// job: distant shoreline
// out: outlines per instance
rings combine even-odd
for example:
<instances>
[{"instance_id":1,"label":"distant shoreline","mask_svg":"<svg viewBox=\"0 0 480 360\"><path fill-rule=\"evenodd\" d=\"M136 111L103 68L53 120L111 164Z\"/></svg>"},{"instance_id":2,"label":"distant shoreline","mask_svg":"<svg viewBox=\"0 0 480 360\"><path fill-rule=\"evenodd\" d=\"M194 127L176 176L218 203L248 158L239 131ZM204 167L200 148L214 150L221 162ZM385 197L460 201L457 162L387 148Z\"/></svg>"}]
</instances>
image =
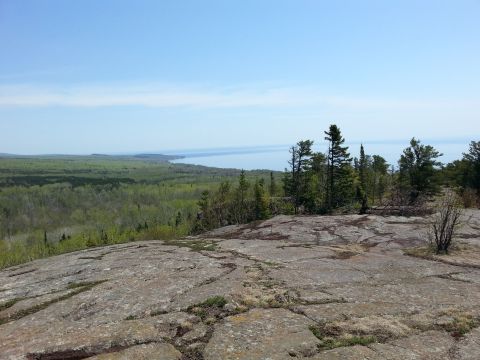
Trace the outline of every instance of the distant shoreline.
<instances>
[{"instance_id":1,"label":"distant shoreline","mask_svg":"<svg viewBox=\"0 0 480 360\"><path fill-rule=\"evenodd\" d=\"M289 152L290 145L265 145L263 146L229 147L194 149L154 151L150 152L107 154L97 153L81 155L55 154L27 155L0 153L0 158L39 159L105 160L148 161L162 163L197 165L225 169L243 169L247 170L260 169L267 169L275 171L282 171L288 166ZM365 150L368 155L382 155L390 165L397 166L397 162L404 148L408 146L408 141L398 140L391 140L387 141L364 141ZM448 139L426 140L421 142L434 146L440 153L444 154L440 159L444 164L462 158L462 153L468 150L469 141L457 138ZM361 141L346 142L352 157L357 157ZM325 142L318 142L313 147L314 151L326 152Z\"/></svg>"},{"instance_id":2,"label":"distant shoreline","mask_svg":"<svg viewBox=\"0 0 480 360\"><path fill-rule=\"evenodd\" d=\"M24 155L4 153L0 153L0 159L4 158L5 159L62 159L66 160L70 159L75 160L98 159L113 160L143 160L161 162L167 162L182 159L186 157L179 155L171 155L148 153L143 153L131 155L117 155L99 154L79 155L57 154L29 155Z\"/></svg>"}]
</instances>

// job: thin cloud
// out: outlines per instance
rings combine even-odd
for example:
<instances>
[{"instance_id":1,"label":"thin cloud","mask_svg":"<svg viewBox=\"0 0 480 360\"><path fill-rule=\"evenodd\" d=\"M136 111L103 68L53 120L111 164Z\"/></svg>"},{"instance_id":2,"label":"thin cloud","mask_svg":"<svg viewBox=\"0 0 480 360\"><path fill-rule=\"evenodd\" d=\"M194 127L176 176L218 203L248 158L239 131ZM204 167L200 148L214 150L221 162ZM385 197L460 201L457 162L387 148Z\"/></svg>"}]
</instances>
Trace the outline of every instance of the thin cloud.
<instances>
[{"instance_id":1,"label":"thin cloud","mask_svg":"<svg viewBox=\"0 0 480 360\"><path fill-rule=\"evenodd\" d=\"M136 106L157 107L161 108L168 107L206 107L210 108L223 107L243 107L266 106L297 105L301 103L301 99L292 99L291 94L283 89L270 89L253 91L237 90L224 90L177 88L172 88L145 86L90 87L46 88L31 86L0 86L0 107L34 107L45 106L87 107Z\"/></svg>"},{"instance_id":2,"label":"thin cloud","mask_svg":"<svg viewBox=\"0 0 480 360\"><path fill-rule=\"evenodd\" d=\"M339 108L360 109L396 109L467 108L479 108L480 101L441 101L396 100L356 97L334 96L327 95L315 88L299 88L277 87L268 88L252 86L248 88L211 88L145 85L90 86L48 87L29 85L2 85L0 89L0 107L99 107L138 106L158 108L184 107L201 108L226 108L322 106Z\"/></svg>"}]
</instances>

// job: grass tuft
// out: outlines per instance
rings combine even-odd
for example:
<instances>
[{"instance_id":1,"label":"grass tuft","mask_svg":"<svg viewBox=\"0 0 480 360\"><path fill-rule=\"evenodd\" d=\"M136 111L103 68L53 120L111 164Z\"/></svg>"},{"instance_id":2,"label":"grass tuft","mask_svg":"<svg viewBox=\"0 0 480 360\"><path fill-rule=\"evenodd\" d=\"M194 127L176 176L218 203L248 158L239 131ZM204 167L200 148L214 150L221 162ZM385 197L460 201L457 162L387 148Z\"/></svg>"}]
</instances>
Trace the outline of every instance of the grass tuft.
<instances>
[{"instance_id":1,"label":"grass tuft","mask_svg":"<svg viewBox=\"0 0 480 360\"><path fill-rule=\"evenodd\" d=\"M462 316L456 317L454 321L448 324L444 327L446 331L448 331L453 337L458 338L462 337L469 333L472 330L480 325L478 320L469 315L465 315L467 316Z\"/></svg>"},{"instance_id":2,"label":"grass tuft","mask_svg":"<svg viewBox=\"0 0 480 360\"><path fill-rule=\"evenodd\" d=\"M222 296L216 296L209 298L203 302L197 305L199 307L204 307L202 308L211 307L215 307L220 308L224 307L227 303L227 300Z\"/></svg>"},{"instance_id":3,"label":"grass tuft","mask_svg":"<svg viewBox=\"0 0 480 360\"><path fill-rule=\"evenodd\" d=\"M310 326L309 328L313 335L317 337L321 341L320 348L324 350L328 350L343 347L348 347L358 345L365 346L377 342L376 337L372 336L345 336L336 338L328 336L319 328L315 326Z\"/></svg>"},{"instance_id":4,"label":"grass tuft","mask_svg":"<svg viewBox=\"0 0 480 360\"><path fill-rule=\"evenodd\" d=\"M222 313L222 308L227 304L227 300L222 296L215 296L210 298L209 298L203 302L189 307L187 310L188 311L198 316L203 320L207 319L209 317L215 318L219 317Z\"/></svg>"}]
</instances>

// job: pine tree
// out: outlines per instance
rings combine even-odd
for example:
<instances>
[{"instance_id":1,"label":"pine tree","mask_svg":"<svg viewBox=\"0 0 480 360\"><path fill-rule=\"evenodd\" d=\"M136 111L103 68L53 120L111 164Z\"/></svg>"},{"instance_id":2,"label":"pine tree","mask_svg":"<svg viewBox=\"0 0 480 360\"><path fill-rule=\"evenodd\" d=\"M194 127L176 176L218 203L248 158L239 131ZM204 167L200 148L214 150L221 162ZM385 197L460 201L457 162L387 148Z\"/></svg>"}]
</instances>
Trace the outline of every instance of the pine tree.
<instances>
[{"instance_id":1,"label":"pine tree","mask_svg":"<svg viewBox=\"0 0 480 360\"><path fill-rule=\"evenodd\" d=\"M296 146L292 146L289 150L290 155L290 159L287 163L291 166L289 170L285 169L285 172L283 180L284 190L285 195L293 198L296 190L295 186L294 181L296 174L297 163L298 153Z\"/></svg>"},{"instance_id":2,"label":"pine tree","mask_svg":"<svg viewBox=\"0 0 480 360\"><path fill-rule=\"evenodd\" d=\"M179 211L178 210L175 220L175 228L178 228L181 224L183 221L182 213Z\"/></svg>"},{"instance_id":3,"label":"pine tree","mask_svg":"<svg viewBox=\"0 0 480 360\"><path fill-rule=\"evenodd\" d=\"M388 170L389 166L386 161L382 156L376 155L372 155L372 175L371 186L372 204L374 204L377 199L381 202L387 186L387 180Z\"/></svg>"},{"instance_id":4,"label":"pine tree","mask_svg":"<svg viewBox=\"0 0 480 360\"><path fill-rule=\"evenodd\" d=\"M212 208L213 206L213 213L215 214L215 218L218 226L227 226L230 222L231 217L230 210L231 212L230 194L231 184L227 181L221 183L217 192L214 197L213 203Z\"/></svg>"},{"instance_id":5,"label":"pine tree","mask_svg":"<svg viewBox=\"0 0 480 360\"><path fill-rule=\"evenodd\" d=\"M342 136L339 128L335 125L331 125L329 131L325 131L325 140L329 141L329 146L327 160L327 179L326 202L326 208L329 212L336 208L346 204L351 196L352 190L351 165L351 159L346 146L342 146L346 140Z\"/></svg>"},{"instance_id":6,"label":"pine tree","mask_svg":"<svg viewBox=\"0 0 480 360\"><path fill-rule=\"evenodd\" d=\"M306 211L310 213L324 213L323 207L325 200L325 189L327 168L326 163L326 156L322 153L312 153L310 169L305 173L307 187L304 196L304 203Z\"/></svg>"},{"instance_id":7,"label":"pine tree","mask_svg":"<svg viewBox=\"0 0 480 360\"><path fill-rule=\"evenodd\" d=\"M399 161L400 174L400 186L402 190L409 193L410 201L413 202L422 194L430 195L434 194L438 191L439 187L436 176L436 167L442 164L435 159L443 155L429 145L422 145L419 140L413 138L410 142L410 146L404 150Z\"/></svg>"},{"instance_id":8,"label":"pine tree","mask_svg":"<svg viewBox=\"0 0 480 360\"><path fill-rule=\"evenodd\" d=\"M201 211L197 214L197 218L194 225L193 230L194 233L199 233L212 228L211 220L210 197L210 191L206 190L202 192L201 197L197 203L200 210Z\"/></svg>"},{"instance_id":9,"label":"pine tree","mask_svg":"<svg viewBox=\"0 0 480 360\"><path fill-rule=\"evenodd\" d=\"M290 169L290 179L284 182L285 186L286 194L292 198L295 212L297 214L301 205L305 202L305 197L308 187L308 179L307 174L311 167L311 162L313 141L309 140L299 141L295 146L292 146L290 150L291 156L291 160L289 161Z\"/></svg>"},{"instance_id":10,"label":"pine tree","mask_svg":"<svg viewBox=\"0 0 480 360\"><path fill-rule=\"evenodd\" d=\"M269 213L268 200L265 192L264 185L265 183L263 179L255 181L254 190L254 214L255 220L263 220L269 218Z\"/></svg>"},{"instance_id":11,"label":"pine tree","mask_svg":"<svg viewBox=\"0 0 480 360\"><path fill-rule=\"evenodd\" d=\"M246 178L245 172L242 168L240 175L237 191L239 211L237 222L239 223L243 223L247 222L248 216L247 201L247 194L250 184Z\"/></svg>"},{"instance_id":12,"label":"pine tree","mask_svg":"<svg viewBox=\"0 0 480 360\"><path fill-rule=\"evenodd\" d=\"M270 183L269 192L271 197L273 197L276 195L277 191L277 186L274 174L273 172L270 172Z\"/></svg>"},{"instance_id":13,"label":"pine tree","mask_svg":"<svg viewBox=\"0 0 480 360\"><path fill-rule=\"evenodd\" d=\"M469 152L463 154L463 159L467 164L467 168L464 187L468 187L476 190L478 196L480 196L480 141L476 142L472 141L469 147Z\"/></svg>"},{"instance_id":14,"label":"pine tree","mask_svg":"<svg viewBox=\"0 0 480 360\"><path fill-rule=\"evenodd\" d=\"M200 200L198 201L198 205L201 211L203 212L207 212L208 211L210 192L207 190L206 190L202 192Z\"/></svg>"},{"instance_id":15,"label":"pine tree","mask_svg":"<svg viewBox=\"0 0 480 360\"><path fill-rule=\"evenodd\" d=\"M366 191L367 187L367 166L368 166L366 158L364 148L362 143L360 149L359 167L359 171L360 185L364 192Z\"/></svg>"},{"instance_id":16,"label":"pine tree","mask_svg":"<svg viewBox=\"0 0 480 360\"><path fill-rule=\"evenodd\" d=\"M108 234L102 229L101 228L100 239L102 244L107 244L108 242Z\"/></svg>"},{"instance_id":17,"label":"pine tree","mask_svg":"<svg viewBox=\"0 0 480 360\"><path fill-rule=\"evenodd\" d=\"M368 164L364 149L363 144L361 144L360 151L360 156L358 164L358 170L360 183L359 185L359 189L357 189L357 197L361 204L360 214L365 214L368 208L368 203L367 182L367 178Z\"/></svg>"}]
</instances>

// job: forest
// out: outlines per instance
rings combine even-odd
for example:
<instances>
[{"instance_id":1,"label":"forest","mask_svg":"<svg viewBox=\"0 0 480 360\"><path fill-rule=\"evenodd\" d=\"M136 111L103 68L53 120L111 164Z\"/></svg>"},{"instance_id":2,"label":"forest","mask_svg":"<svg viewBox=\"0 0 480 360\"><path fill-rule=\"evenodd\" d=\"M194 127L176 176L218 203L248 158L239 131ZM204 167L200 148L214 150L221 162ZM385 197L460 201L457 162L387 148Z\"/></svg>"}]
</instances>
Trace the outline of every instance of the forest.
<instances>
[{"instance_id":1,"label":"forest","mask_svg":"<svg viewBox=\"0 0 480 360\"><path fill-rule=\"evenodd\" d=\"M413 137L400 156L397 164L389 164L381 155L369 154L362 144L359 149L348 149L338 126L332 125L322 134L328 145L324 152L313 152L313 140L302 140L290 148L289 167L284 172L231 170L169 163L172 158L157 155L117 156L98 155L86 156L53 156L31 157L0 156L0 268L51 255L102 245L149 239L172 240L186 235L199 233L222 226L266 219L279 214L321 215L336 214L361 214L375 211L381 214L416 215L427 210L426 204L447 188L453 189L465 208L479 206L480 190L480 142L472 141L461 158L445 165L439 161L440 153L432 147Z\"/></svg>"},{"instance_id":2,"label":"forest","mask_svg":"<svg viewBox=\"0 0 480 360\"><path fill-rule=\"evenodd\" d=\"M221 182L236 180L241 170L210 168L199 166L168 163L164 157L154 156L125 157L117 156L93 155L95 156L0 157L0 268L37 258L95 246L146 239L173 239L190 233L198 212L198 202L203 191L216 189ZM271 176L269 171L252 171L247 173L248 180Z\"/></svg>"},{"instance_id":3,"label":"forest","mask_svg":"<svg viewBox=\"0 0 480 360\"><path fill-rule=\"evenodd\" d=\"M327 215L332 214L363 214L370 212L385 215L424 215L433 210L430 204L443 192L447 189L453 190L459 203L465 207L478 207L480 203L480 141L473 141L467 146L463 158L444 165L438 160L442 155L432 146L423 144L420 140L413 138L401 154L397 164L390 164L380 155L369 155L362 144L358 150L358 156L352 156L351 151L347 146L339 128L332 124L323 134L328 146L324 152L313 152L312 148L315 143L311 140L302 140L290 148L289 168L285 171L279 184L273 175L269 182L259 178L251 184L241 172L237 185L233 189L230 183L222 183L215 192L204 191L199 204L201 215L196 221L193 231L199 232L230 224L235 224L264 219L279 214Z\"/></svg>"}]
</instances>

